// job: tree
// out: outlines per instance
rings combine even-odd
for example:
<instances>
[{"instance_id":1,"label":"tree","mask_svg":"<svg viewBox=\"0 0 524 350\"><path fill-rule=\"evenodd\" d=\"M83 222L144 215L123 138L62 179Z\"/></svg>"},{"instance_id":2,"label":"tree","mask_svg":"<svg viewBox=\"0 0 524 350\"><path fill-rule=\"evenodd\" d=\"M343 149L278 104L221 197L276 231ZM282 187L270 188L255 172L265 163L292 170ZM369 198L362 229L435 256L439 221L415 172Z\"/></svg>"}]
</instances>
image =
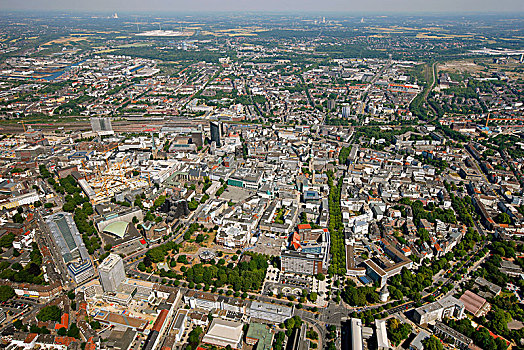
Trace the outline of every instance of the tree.
<instances>
[{"instance_id":1,"label":"tree","mask_svg":"<svg viewBox=\"0 0 524 350\"><path fill-rule=\"evenodd\" d=\"M392 344L397 345L403 340L406 339L411 332L411 326L406 323L400 323L396 318L392 318L387 321L387 326L388 334Z\"/></svg>"},{"instance_id":2,"label":"tree","mask_svg":"<svg viewBox=\"0 0 524 350\"><path fill-rule=\"evenodd\" d=\"M74 212L75 208L75 204L71 202L65 202L62 208L63 211L70 212L70 213Z\"/></svg>"},{"instance_id":3,"label":"tree","mask_svg":"<svg viewBox=\"0 0 524 350\"><path fill-rule=\"evenodd\" d=\"M149 251L145 254L151 259L152 262L156 263L163 262L165 259L166 251L165 253L162 247L155 247L155 248L148 250Z\"/></svg>"},{"instance_id":4,"label":"tree","mask_svg":"<svg viewBox=\"0 0 524 350\"><path fill-rule=\"evenodd\" d=\"M508 330L507 324L508 320L511 320L511 316L506 312L498 307L494 307L492 311L489 314L491 320L490 324L494 331L498 334L505 334Z\"/></svg>"},{"instance_id":5,"label":"tree","mask_svg":"<svg viewBox=\"0 0 524 350\"><path fill-rule=\"evenodd\" d=\"M199 201L198 203L195 199L193 199L189 202L188 203L188 209L191 211L193 211L197 209L199 205Z\"/></svg>"},{"instance_id":6,"label":"tree","mask_svg":"<svg viewBox=\"0 0 524 350\"><path fill-rule=\"evenodd\" d=\"M177 258L177 262L180 263L187 264L189 263L187 259L187 256L185 255L179 255Z\"/></svg>"},{"instance_id":7,"label":"tree","mask_svg":"<svg viewBox=\"0 0 524 350\"><path fill-rule=\"evenodd\" d=\"M61 327L63 328L58 329L57 334L61 336L66 336L67 334L67 329L65 327Z\"/></svg>"},{"instance_id":8,"label":"tree","mask_svg":"<svg viewBox=\"0 0 524 350\"><path fill-rule=\"evenodd\" d=\"M80 331L76 324L77 323L72 323L68 331L67 332L67 336L79 339L80 337Z\"/></svg>"},{"instance_id":9,"label":"tree","mask_svg":"<svg viewBox=\"0 0 524 350\"><path fill-rule=\"evenodd\" d=\"M12 244L15 238L15 235L12 233L6 233L8 234L4 234L1 238L0 236L0 247L4 248L8 248L12 247Z\"/></svg>"},{"instance_id":10,"label":"tree","mask_svg":"<svg viewBox=\"0 0 524 350\"><path fill-rule=\"evenodd\" d=\"M14 297L15 295L14 289L12 287L5 285L1 285L0 288L0 302L4 302Z\"/></svg>"},{"instance_id":11,"label":"tree","mask_svg":"<svg viewBox=\"0 0 524 350\"><path fill-rule=\"evenodd\" d=\"M430 336L422 341L425 350L443 350L443 347L441 342L438 338L434 336Z\"/></svg>"},{"instance_id":12,"label":"tree","mask_svg":"<svg viewBox=\"0 0 524 350\"><path fill-rule=\"evenodd\" d=\"M351 145L350 147L342 147L339 154L339 164L346 164L347 158L349 157L351 149Z\"/></svg>"},{"instance_id":13,"label":"tree","mask_svg":"<svg viewBox=\"0 0 524 350\"><path fill-rule=\"evenodd\" d=\"M21 214L17 212L13 217L13 222L16 223L23 223L24 221L24 219Z\"/></svg>"},{"instance_id":14,"label":"tree","mask_svg":"<svg viewBox=\"0 0 524 350\"><path fill-rule=\"evenodd\" d=\"M306 337L313 340L317 340L318 338L318 333L311 329L306 332Z\"/></svg>"},{"instance_id":15,"label":"tree","mask_svg":"<svg viewBox=\"0 0 524 350\"><path fill-rule=\"evenodd\" d=\"M52 305L50 306L46 306L41 309L36 316L38 320L44 322L49 321L53 321L57 322L60 321L62 313L61 309L57 306L56 305Z\"/></svg>"},{"instance_id":16,"label":"tree","mask_svg":"<svg viewBox=\"0 0 524 350\"><path fill-rule=\"evenodd\" d=\"M507 213L503 212L501 213L500 213L494 217L494 221L500 224L511 224L511 219L509 215Z\"/></svg>"},{"instance_id":17,"label":"tree","mask_svg":"<svg viewBox=\"0 0 524 350\"><path fill-rule=\"evenodd\" d=\"M23 331L27 331L27 326L19 319L17 319L13 324L16 329Z\"/></svg>"},{"instance_id":18,"label":"tree","mask_svg":"<svg viewBox=\"0 0 524 350\"><path fill-rule=\"evenodd\" d=\"M198 344L200 340L200 336L203 332L202 328L199 326L198 326L192 330L189 334L188 339L190 344Z\"/></svg>"},{"instance_id":19,"label":"tree","mask_svg":"<svg viewBox=\"0 0 524 350\"><path fill-rule=\"evenodd\" d=\"M92 329L96 330L101 328L101 326L100 322L95 320L96 321L92 321L89 323Z\"/></svg>"},{"instance_id":20,"label":"tree","mask_svg":"<svg viewBox=\"0 0 524 350\"><path fill-rule=\"evenodd\" d=\"M31 325L29 331L30 333L45 334L50 334L50 332L45 326L41 327L39 327L36 325Z\"/></svg>"}]
</instances>

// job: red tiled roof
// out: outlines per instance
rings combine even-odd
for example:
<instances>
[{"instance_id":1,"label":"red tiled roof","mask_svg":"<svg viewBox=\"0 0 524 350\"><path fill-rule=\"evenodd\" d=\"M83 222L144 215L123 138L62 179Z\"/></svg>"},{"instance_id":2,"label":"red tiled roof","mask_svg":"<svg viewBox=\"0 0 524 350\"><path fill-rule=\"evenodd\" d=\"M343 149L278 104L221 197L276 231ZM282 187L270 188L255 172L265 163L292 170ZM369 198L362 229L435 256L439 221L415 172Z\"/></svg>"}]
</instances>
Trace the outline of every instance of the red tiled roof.
<instances>
[{"instance_id":1,"label":"red tiled roof","mask_svg":"<svg viewBox=\"0 0 524 350\"><path fill-rule=\"evenodd\" d=\"M73 342L75 341L75 338L71 337L63 336L58 336L56 337L55 338L55 344L59 345L63 345L68 346Z\"/></svg>"},{"instance_id":2,"label":"red tiled roof","mask_svg":"<svg viewBox=\"0 0 524 350\"><path fill-rule=\"evenodd\" d=\"M87 342L85 348L85 350L96 350L97 348L96 344L94 344L93 339L93 337L90 337Z\"/></svg>"},{"instance_id":3,"label":"red tiled roof","mask_svg":"<svg viewBox=\"0 0 524 350\"><path fill-rule=\"evenodd\" d=\"M464 303L466 310L475 315L477 314L477 313L482 307L486 302L486 299L483 298L468 290L458 299Z\"/></svg>"},{"instance_id":4,"label":"red tiled roof","mask_svg":"<svg viewBox=\"0 0 524 350\"><path fill-rule=\"evenodd\" d=\"M152 330L156 330L156 331L160 332L167 316L168 312L168 310L163 309L165 310L161 310L159 315L156 320L152 328Z\"/></svg>"},{"instance_id":5,"label":"red tiled roof","mask_svg":"<svg viewBox=\"0 0 524 350\"><path fill-rule=\"evenodd\" d=\"M63 328L68 328L69 322L69 315L68 313L64 313L61 318L61 323L55 325L55 330L57 330Z\"/></svg>"},{"instance_id":6,"label":"red tiled roof","mask_svg":"<svg viewBox=\"0 0 524 350\"><path fill-rule=\"evenodd\" d=\"M24 341L24 343L26 343L27 344L32 342L38 335L39 334L34 333L30 333L30 335L29 333Z\"/></svg>"}]
</instances>

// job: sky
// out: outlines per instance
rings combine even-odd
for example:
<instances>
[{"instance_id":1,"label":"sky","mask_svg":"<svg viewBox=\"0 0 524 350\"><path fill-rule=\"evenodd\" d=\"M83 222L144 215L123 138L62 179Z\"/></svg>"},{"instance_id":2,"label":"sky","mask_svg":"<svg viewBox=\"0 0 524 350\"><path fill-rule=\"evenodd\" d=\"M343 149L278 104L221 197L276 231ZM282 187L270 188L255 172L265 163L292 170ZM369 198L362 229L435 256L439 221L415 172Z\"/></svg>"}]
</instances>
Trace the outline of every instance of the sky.
<instances>
[{"instance_id":1,"label":"sky","mask_svg":"<svg viewBox=\"0 0 524 350\"><path fill-rule=\"evenodd\" d=\"M273 12L339 12L356 13L363 12L386 13L414 13L433 13L437 12L450 13L464 12L487 13L524 13L524 0L0 0L0 10L65 11L120 12L157 12L212 11L250 11Z\"/></svg>"}]
</instances>

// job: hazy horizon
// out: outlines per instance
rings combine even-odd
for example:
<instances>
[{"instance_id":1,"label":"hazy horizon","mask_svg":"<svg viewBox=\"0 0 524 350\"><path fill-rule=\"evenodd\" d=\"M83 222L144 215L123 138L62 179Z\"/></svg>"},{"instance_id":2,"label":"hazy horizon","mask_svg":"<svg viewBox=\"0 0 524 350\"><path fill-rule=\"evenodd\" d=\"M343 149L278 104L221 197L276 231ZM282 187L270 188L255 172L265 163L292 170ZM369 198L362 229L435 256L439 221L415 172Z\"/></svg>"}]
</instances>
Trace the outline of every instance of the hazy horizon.
<instances>
[{"instance_id":1,"label":"hazy horizon","mask_svg":"<svg viewBox=\"0 0 524 350\"><path fill-rule=\"evenodd\" d=\"M524 1L520 0L465 0L461 1L451 0L434 1L402 0L395 1L387 0L369 0L365 2L359 2L344 0L326 0L321 2L312 0L268 0L264 1L228 0L221 1L209 0L180 1L158 0L143 1L131 0L93 0L89 1L67 0L29 0L25 1L1 0L0 5L1 11L41 11L94 12L138 12L151 13L160 12L169 13L192 12L267 12L272 13L285 12L289 13L312 12L363 13L392 13L399 14L403 13L452 14L466 13L477 14L524 13Z\"/></svg>"}]
</instances>

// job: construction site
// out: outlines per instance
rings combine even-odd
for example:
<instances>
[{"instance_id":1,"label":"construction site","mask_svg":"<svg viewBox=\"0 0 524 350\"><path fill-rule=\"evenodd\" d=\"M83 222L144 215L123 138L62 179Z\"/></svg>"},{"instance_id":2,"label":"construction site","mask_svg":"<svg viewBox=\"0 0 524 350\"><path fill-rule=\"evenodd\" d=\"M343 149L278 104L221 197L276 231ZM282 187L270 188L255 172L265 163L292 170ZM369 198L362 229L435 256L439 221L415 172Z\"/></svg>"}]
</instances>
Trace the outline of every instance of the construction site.
<instances>
[{"instance_id":1,"label":"construction site","mask_svg":"<svg viewBox=\"0 0 524 350\"><path fill-rule=\"evenodd\" d=\"M103 172L97 164L95 176L87 180L80 180L79 183L93 204L97 204L107 202L117 194L126 191L147 187L151 185L150 179L139 176L133 176L133 172L136 170L136 166L131 164L129 157L125 157L118 162L110 163L106 158L106 166Z\"/></svg>"}]
</instances>

